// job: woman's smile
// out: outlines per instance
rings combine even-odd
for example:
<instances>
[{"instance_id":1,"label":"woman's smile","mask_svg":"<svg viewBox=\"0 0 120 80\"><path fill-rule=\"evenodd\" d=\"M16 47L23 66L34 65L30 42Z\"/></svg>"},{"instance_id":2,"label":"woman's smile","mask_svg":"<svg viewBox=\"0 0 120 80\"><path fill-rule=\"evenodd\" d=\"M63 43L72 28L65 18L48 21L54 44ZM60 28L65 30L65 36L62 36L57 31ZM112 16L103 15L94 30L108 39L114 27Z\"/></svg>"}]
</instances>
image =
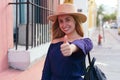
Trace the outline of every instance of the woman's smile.
<instances>
[{"instance_id":1,"label":"woman's smile","mask_svg":"<svg viewBox=\"0 0 120 80\"><path fill-rule=\"evenodd\" d=\"M65 31L65 32L70 30L70 27L68 26L66 27L61 28Z\"/></svg>"}]
</instances>

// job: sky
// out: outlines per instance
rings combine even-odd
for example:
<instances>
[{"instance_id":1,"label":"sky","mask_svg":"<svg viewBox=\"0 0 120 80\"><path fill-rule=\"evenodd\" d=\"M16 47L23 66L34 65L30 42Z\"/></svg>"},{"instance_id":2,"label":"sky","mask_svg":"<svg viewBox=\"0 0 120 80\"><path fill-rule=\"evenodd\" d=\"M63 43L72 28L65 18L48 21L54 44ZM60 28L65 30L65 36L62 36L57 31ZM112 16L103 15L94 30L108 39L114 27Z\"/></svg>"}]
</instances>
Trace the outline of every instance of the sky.
<instances>
[{"instance_id":1,"label":"sky","mask_svg":"<svg viewBox=\"0 0 120 80\"><path fill-rule=\"evenodd\" d=\"M117 8L117 0L95 0L98 7L99 6L103 4L104 6L105 13L110 14L114 12Z\"/></svg>"},{"instance_id":2,"label":"sky","mask_svg":"<svg viewBox=\"0 0 120 80\"><path fill-rule=\"evenodd\" d=\"M99 5L103 4L109 7L116 7L117 3L117 0L95 0L97 5Z\"/></svg>"}]
</instances>

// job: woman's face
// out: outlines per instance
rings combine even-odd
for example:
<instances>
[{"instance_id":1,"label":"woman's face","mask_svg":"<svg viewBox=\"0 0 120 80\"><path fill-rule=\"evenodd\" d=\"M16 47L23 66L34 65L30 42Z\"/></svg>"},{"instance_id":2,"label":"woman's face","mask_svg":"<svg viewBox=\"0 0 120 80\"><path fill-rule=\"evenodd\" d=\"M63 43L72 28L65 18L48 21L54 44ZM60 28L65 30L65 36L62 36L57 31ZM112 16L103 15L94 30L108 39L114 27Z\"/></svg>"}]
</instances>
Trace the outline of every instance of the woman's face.
<instances>
[{"instance_id":1,"label":"woman's face","mask_svg":"<svg viewBox=\"0 0 120 80\"><path fill-rule=\"evenodd\" d=\"M75 27L75 21L73 17L69 15L60 15L59 17L58 15L58 20L60 29L66 34L70 34L76 32Z\"/></svg>"}]
</instances>

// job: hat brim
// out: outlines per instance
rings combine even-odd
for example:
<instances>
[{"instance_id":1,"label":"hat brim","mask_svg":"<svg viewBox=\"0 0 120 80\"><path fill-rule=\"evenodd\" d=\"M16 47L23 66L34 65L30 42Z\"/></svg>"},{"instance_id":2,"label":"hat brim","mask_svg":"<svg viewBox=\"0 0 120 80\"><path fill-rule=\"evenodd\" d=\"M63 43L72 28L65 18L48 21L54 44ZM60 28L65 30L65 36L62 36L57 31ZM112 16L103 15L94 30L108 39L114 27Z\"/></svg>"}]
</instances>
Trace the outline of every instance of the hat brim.
<instances>
[{"instance_id":1,"label":"hat brim","mask_svg":"<svg viewBox=\"0 0 120 80\"><path fill-rule=\"evenodd\" d=\"M63 13L61 14L51 15L48 17L48 21L49 20L53 22L56 20L59 15L71 15L76 16L79 20L80 21L83 23L86 22L87 18L86 15L85 15L81 13Z\"/></svg>"}]
</instances>

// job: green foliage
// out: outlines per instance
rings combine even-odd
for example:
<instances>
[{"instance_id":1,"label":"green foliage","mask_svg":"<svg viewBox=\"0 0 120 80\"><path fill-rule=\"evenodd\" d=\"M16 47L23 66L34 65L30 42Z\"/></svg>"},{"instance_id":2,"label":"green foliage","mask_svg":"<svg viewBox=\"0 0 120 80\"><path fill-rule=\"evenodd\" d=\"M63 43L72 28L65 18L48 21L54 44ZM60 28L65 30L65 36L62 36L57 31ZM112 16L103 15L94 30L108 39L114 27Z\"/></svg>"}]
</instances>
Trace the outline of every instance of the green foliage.
<instances>
[{"instance_id":1,"label":"green foliage","mask_svg":"<svg viewBox=\"0 0 120 80\"><path fill-rule=\"evenodd\" d=\"M106 22L104 21L109 21L111 19L110 15L106 15L106 13L103 17L103 21Z\"/></svg>"},{"instance_id":2,"label":"green foliage","mask_svg":"<svg viewBox=\"0 0 120 80\"><path fill-rule=\"evenodd\" d=\"M117 16L116 17L116 13L112 13L110 16L112 20L116 20Z\"/></svg>"},{"instance_id":3,"label":"green foliage","mask_svg":"<svg viewBox=\"0 0 120 80\"><path fill-rule=\"evenodd\" d=\"M105 21L116 20L116 13L111 13L113 14L108 14L110 15L106 14L103 16L103 21Z\"/></svg>"},{"instance_id":4,"label":"green foliage","mask_svg":"<svg viewBox=\"0 0 120 80\"><path fill-rule=\"evenodd\" d=\"M116 20L117 16L116 17L117 13L116 11L111 14L104 14L103 11L104 13L104 9L103 5L100 5L97 12L97 26L101 25L100 24L99 15L102 15L103 17L102 21L105 21Z\"/></svg>"},{"instance_id":5,"label":"green foliage","mask_svg":"<svg viewBox=\"0 0 120 80\"><path fill-rule=\"evenodd\" d=\"M96 23L98 27L100 23L99 19L99 15L103 15L103 11L104 11L103 5L100 5L97 11L97 23Z\"/></svg>"}]
</instances>

